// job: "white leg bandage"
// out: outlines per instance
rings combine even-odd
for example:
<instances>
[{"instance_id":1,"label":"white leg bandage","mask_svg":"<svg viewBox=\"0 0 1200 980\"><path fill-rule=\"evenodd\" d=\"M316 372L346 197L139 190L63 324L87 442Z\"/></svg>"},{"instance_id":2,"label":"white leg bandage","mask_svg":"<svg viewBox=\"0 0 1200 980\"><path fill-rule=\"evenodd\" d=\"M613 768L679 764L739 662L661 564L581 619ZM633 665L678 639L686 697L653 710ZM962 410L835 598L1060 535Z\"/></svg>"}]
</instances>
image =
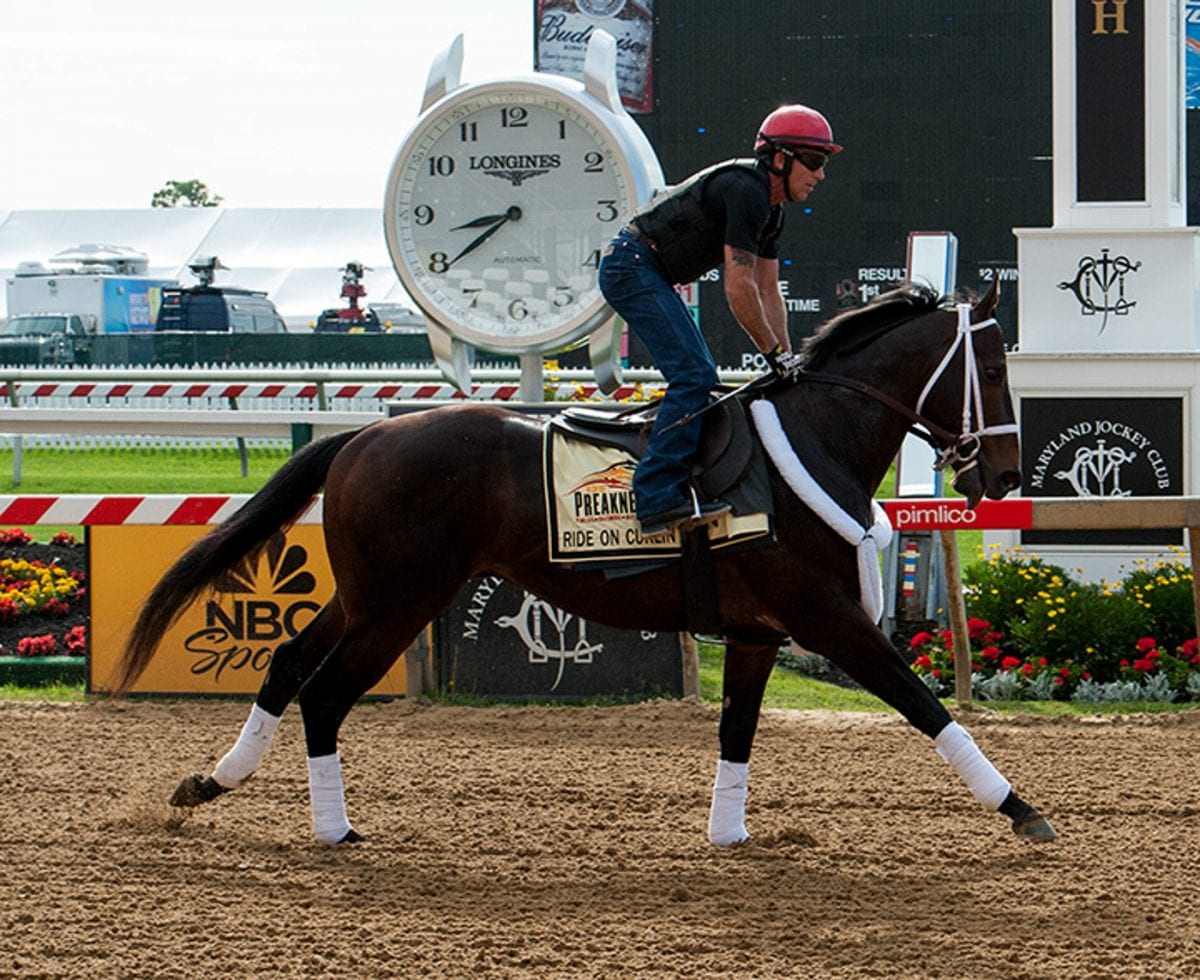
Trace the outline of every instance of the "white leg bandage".
<instances>
[{"instance_id":1,"label":"white leg bandage","mask_svg":"<svg viewBox=\"0 0 1200 980\"><path fill-rule=\"evenodd\" d=\"M280 720L277 716L271 715L255 704L235 744L218 763L213 773L213 779L224 788L231 789L239 786L256 771L271 744Z\"/></svg>"},{"instance_id":2,"label":"white leg bandage","mask_svg":"<svg viewBox=\"0 0 1200 980\"><path fill-rule=\"evenodd\" d=\"M726 847L749 839L749 834L745 827L744 820L748 786L748 763L735 763L720 759L713 790L708 831L709 840L714 846Z\"/></svg>"},{"instance_id":3,"label":"white leg bandage","mask_svg":"<svg viewBox=\"0 0 1200 980\"><path fill-rule=\"evenodd\" d=\"M341 842L352 829L346 813L344 790L339 754L334 754L318 757L308 757L310 792L310 801L314 834L322 843L333 844Z\"/></svg>"},{"instance_id":4,"label":"white leg bandage","mask_svg":"<svg viewBox=\"0 0 1200 980\"><path fill-rule=\"evenodd\" d=\"M934 740L937 753L955 769L978 801L988 809L997 810L1011 791L1011 785L988 760L976 745L970 734L958 722L950 722Z\"/></svg>"}]
</instances>

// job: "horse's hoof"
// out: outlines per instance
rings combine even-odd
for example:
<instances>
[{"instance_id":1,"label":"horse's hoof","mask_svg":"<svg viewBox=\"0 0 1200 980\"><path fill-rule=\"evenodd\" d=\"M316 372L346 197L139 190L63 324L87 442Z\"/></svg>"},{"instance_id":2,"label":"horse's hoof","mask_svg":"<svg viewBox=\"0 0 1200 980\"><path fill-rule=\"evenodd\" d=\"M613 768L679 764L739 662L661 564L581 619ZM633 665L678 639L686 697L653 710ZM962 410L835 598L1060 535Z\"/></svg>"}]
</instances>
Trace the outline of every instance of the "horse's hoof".
<instances>
[{"instance_id":1,"label":"horse's hoof","mask_svg":"<svg viewBox=\"0 0 1200 980\"><path fill-rule=\"evenodd\" d=\"M709 833L709 840L712 845L721 848L731 848L746 843L750 838L748 831L743 826L724 833Z\"/></svg>"},{"instance_id":2,"label":"horse's hoof","mask_svg":"<svg viewBox=\"0 0 1200 980\"><path fill-rule=\"evenodd\" d=\"M1019 836L1034 841L1048 841L1056 839L1058 835L1050 823L1043 817L1038 814L1029 819L1013 822L1013 832Z\"/></svg>"},{"instance_id":3,"label":"horse's hoof","mask_svg":"<svg viewBox=\"0 0 1200 980\"><path fill-rule=\"evenodd\" d=\"M351 827L338 843L341 844L350 844L362 842L368 840L365 835L360 834Z\"/></svg>"},{"instance_id":4,"label":"horse's hoof","mask_svg":"<svg viewBox=\"0 0 1200 980\"><path fill-rule=\"evenodd\" d=\"M206 777L199 773L193 773L183 779L175 790L170 800L170 806L191 808L210 801L227 791L210 776Z\"/></svg>"}]
</instances>

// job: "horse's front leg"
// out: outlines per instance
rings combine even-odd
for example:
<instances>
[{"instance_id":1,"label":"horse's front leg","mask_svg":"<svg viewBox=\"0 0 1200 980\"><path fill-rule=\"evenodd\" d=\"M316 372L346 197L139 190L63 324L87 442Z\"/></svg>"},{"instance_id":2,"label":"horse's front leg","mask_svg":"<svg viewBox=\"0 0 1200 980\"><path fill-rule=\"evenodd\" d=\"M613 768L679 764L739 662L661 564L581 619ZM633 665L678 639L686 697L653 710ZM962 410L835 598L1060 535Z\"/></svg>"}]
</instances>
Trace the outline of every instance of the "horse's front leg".
<instances>
[{"instance_id":1,"label":"horse's front leg","mask_svg":"<svg viewBox=\"0 0 1200 980\"><path fill-rule=\"evenodd\" d=\"M719 726L720 757L713 789L708 831L711 844L724 847L743 842L750 837L744 822L748 783L748 765L765 688L782 642L781 638L765 643L751 643L730 639L726 650L723 673L723 698Z\"/></svg>"},{"instance_id":2,"label":"horse's front leg","mask_svg":"<svg viewBox=\"0 0 1200 980\"><path fill-rule=\"evenodd\" d=\"M1016 795L1008 781L984 755L965 728L953 719L938 699L910 668L857 604L838 618L848 624L836 647L825 647L821 636L805 636L801 641L807 648L820 652L865 688L897 710L915 727L933 740L937 754L951 765L975 797L985 808L1002 813L1011 820L1014 834L1033 840L1050 840L1058 836L1051 825L1039 812Z\"/></svg>"},{"instance_id":3,"label":"horse's front leg","mask_svg":"<svg viewBox=\"0 0 1200 980\"><path fill-rule=\"evenodd\" d=\"M235 743L218 762L212 774L194 773L183 778L171 797L171 806L191 808L207 802L241 785L256 772L272 743L283 712L335 644L343 628L341 607L335 596L301 632L278 646L250 714Z\"/></svg>"}]
</instances>

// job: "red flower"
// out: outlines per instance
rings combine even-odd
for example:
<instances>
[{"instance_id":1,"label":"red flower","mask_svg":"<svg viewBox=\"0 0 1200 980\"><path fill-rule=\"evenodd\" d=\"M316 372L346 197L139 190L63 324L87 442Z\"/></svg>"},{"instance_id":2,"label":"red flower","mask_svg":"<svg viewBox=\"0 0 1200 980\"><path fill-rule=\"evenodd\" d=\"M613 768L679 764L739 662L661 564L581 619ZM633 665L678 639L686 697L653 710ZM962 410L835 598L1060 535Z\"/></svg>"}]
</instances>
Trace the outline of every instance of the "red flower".
<instances>
[{"instance_id":1,"label":"red flower","mask_svg":"<svg viewBox=\"0 0 1200 980\"><path fill-rule=\"evenodd\" d=\"M82 656L86 654L86 628L81 625L72 628L64 634L63 641L69 656Z\"/></svg>"},{"instance_id":2,"label":"red flower","mask_svg":"<svg viewBox=\"0 0 1200 980\"><path fill-rule=\"evenodd\" d=\"M1132 666L1135 671L1144 672L1149 672L1154 670L1156 666L1155 661L1147 657L1135 660Z\"/></svg>"},{"instance_id":3,"label":"red flower","mask_svg":"<svg viewBox=\"0 0 1200 980\"><path fill-rule=\"evenodd\" d=\"M1155 649L1158 645L1156 640L1151 637L1143 637L1137 640L1136 645L1137 650L1141 652L1146 652Z\"/></svg>"},{"instance_id":4,"label":"red flower","mask_svg":"<svg viewBox=\"0 0 1200 980\"><path fill-rule=\"evenodd\" d=\"M924 669L932 668L932 659L927 655L920 655L914 659L914 666Z\"/></svg>"},{"instance_id":5,"label":"red flower","mask_svg":"<svg viewBox=\"0 0 1200 980\"><path fill-rule=\"evenodd\" d=\"M1070 677L1071 670L1070 667L1065 666L1060 669L1059 673L1062 679L1066 679Z\"/></svg>"},{"instance_id":6,"label":"red flower","mask_svg":"<svg viewBox=\"0 0 1200 980\"><path fill-rule=\"evenodd\" d=\"M18 641L17 656L33 657L53 655L57 645L53 636L49 635L24 637Z\"/></svg>"},{"instance_id":7,"label":"red flower","mask_svg":"<svg viewBox=\"0 0 1200 980\"><path fill-rule=\"evenodd\" d=\"M920 648L933 641L935 636L926 631L920 631L913 636L909 642L910 648L915 650Z\"/></svg>"},{"instance_id":8,"label":"red flower","mask_svg":"<svg viewBox=\"0 0 1200 980\"><path fill-rule=\"evenodd\" d=\"M1034 673L1035 667L1033 663L1027 662L1022 665L1021 669L1023 674L1028 676Z\"/></svg>"},{"instance_id":9,"label":"red flower","mask_svg":"<svg viewBox=\"0 0 1200 980\"><path fill-rule=\"evenodd\" d=\"M1021 665L1021 659L1011 656L1006 656L1001 662L1001 671L1009 671L1013 670Z\"/></svg>"},{"instance_id":10,"label":"red flower","mask_svg":"<svg viewBox=\"0 0 1200 980\"><path fill-rule=\"evenodd\" d=\"M969 617L967 621L967 630L971 639L976 640L981 640L982 634L991 629L991 623L978 617Z\"/></svg>"},{"instance_id":11,"label":"red flower","mask_svg":"<svg viewBox=\"0 0 1200 980\"><path fill-rule=\"evenodd\" d=\"M934 677L940 679L942 675L940 669L934 668L931 672Z\"/></svg>"},{"instance_id":12,"label":"red flower","mask_svg":"<svg viewBox=\"0 0 1200 980\"><path fill-rule=\"evenodd\" d=\"M1194 658L1200 651L1200 639L1192 638L1185 641L1180 647L1178 652L1186 658Z\"/></svg>"},{"instance_id":13,"label":"red flower","mask_svg":"<svg viewBox=\"0 0 1200 980\"><path fill-rule=\"evenodd\" d=\"M981 657L987 660L995 660L999 658L1001 651L996 645L991 645L983 648L980 652Z\"/></svg>"}]
</instances>

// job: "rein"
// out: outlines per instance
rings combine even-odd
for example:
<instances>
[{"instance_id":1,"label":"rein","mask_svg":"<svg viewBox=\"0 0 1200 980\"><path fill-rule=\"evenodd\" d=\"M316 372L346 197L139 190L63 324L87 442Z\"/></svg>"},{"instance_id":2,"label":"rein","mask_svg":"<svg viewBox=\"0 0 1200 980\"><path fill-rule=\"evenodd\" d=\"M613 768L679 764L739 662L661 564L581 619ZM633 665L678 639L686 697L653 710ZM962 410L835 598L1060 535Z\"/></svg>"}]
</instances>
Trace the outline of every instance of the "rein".
<instances>
[{"instance_id":1,"label":"rein","mask_svg":"<svg viewBox=\"0 0 1200 980\"><path fill-rule=\"evenodd\" d=\"M959 476L977 465L982 437L1018 432L1016 423L988 426L985 421L981 385L973 341L973 333L998 324L994 318L972 324L970 318L972 310L970 304L957 304L958 321L956 336L923 388L914 409L866 383L843 376L802 372L798 379L802 381L830 384L855 390L879 402L924 430L913 428L914 433L929 443L938 454L934 469L939 471L952 466ZM965 350L964 364L962 428L956 435L922 415L923 405L961 347ZM972 416L978 420L980 428L972 429Z\"/></svg>"}]
</instances>

